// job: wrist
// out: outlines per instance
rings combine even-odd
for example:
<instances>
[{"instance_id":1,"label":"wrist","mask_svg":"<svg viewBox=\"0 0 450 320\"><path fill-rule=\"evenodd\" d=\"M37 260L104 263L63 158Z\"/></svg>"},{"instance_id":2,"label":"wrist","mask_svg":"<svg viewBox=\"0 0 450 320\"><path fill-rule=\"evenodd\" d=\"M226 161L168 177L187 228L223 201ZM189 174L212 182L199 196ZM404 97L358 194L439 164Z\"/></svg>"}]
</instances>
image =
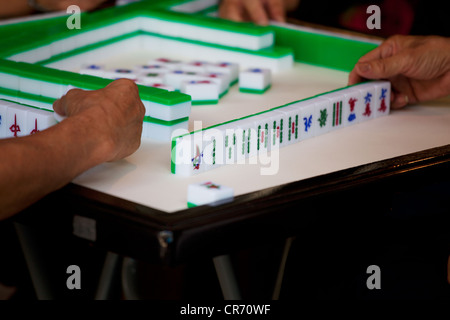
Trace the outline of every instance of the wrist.
<instances>
[{"instance_id":1,"label":"wrist","mask_svg":"<svg viewBox=\"0 0 450 320\"><path fill-rule=\"evenodd\" d=\"M97 165L110 160L113 156L114 148L114 140L110 133L105 129L103 125L99 123L99 118L94 118L84 114L79 114L67 118L59 124L66 138L65 140L71 142L70 152L75 152L74 157L78 159L77 164L73 167L77 168L78 173Z\"/></svg>"}]
</instances>

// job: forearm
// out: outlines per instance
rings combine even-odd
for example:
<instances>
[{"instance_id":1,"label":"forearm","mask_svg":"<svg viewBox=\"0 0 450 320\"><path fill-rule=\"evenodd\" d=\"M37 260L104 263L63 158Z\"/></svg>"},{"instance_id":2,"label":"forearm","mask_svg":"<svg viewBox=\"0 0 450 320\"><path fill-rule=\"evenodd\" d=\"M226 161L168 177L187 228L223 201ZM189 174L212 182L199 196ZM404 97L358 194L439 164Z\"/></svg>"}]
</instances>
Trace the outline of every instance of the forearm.
<instances>
[{"instance_id":1,"label":"forearm","mask_svg":"<svg viewBox=\"0 0 450 320\"><path fill-rule=\"evenodd\" d=\"M0 19L3 18L8 18L27 15L32 13L35 10L28 5L28 1L26 0L0 0Z\"/></svg>"},{"instance_id":2,"label":"forearm","mask_svg":"<svg viewBox=\"0 0 450 320\"><path fill-rule=\"evenodd\" d=\"M71 181L79 174L92 167L105 161L104 154L108 154L107 145L99 137L93 126L87 120L72 118L66 119L61 123L37 134L25 137L0 140L0 220L8 217L30 205L49 193L62 187Z\"/></svg>"}]
</instances>

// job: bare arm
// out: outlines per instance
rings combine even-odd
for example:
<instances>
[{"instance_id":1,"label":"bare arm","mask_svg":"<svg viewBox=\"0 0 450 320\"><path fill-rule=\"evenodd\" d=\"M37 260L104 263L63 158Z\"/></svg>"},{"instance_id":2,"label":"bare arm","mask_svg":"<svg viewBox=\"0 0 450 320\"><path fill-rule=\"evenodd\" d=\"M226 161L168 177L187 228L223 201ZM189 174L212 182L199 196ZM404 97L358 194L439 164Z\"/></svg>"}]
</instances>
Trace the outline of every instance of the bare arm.
<instances>
[{"instance_id":1,"label":"bare arm","mask_svg":"<svg viewBox=\"0 0 450 320\"><path fill-rule=\"evenodd\" d=\"M0 18L7 18L14 17L23 16L31 14L34 10L28 4L27 0L17 0L13 1L7 0L0 0Z\"/></svg>"},{"instance_id":2,"label":"bare arm","mask_svg":"<svg viewBox=\"0 0 450 320\"><path fill-rule=\"evenodd\" d=\"M139 146L145 109L139 97L137 87L131 80L118 80L103 89L89 92L76 89L68 92L68 94L54 104L54 110L69 117L63 121L48 129L31 136L0 140L0 220L9 217L30 205L47 194L62 187L86 170L105 161L114 161L125 157L133 153Z\"/></svg>"},{"instance_id":3,"label":"bare arm","mask_svg":"<svg viewBox=\"0 0 450 320\"><path fill-rule=\"evenodd\" d=\"M229 19L237 22L246 21L250 21L262 25L267 25L271 19L280 22L284 22L286 17L286 13L295 9L299 4L301 0L222 0L219 9L219 14L221 18Z\"/></svg>"}]
</instances>

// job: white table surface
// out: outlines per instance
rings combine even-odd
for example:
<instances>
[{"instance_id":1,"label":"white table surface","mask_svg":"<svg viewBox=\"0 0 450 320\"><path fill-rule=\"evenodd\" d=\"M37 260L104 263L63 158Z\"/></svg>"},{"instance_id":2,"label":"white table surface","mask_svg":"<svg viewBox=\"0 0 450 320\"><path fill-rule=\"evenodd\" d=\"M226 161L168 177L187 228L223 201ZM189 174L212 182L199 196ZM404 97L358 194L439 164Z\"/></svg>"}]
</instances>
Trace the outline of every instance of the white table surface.
<instances>
[{"instance_id":1,"label":"white table surface","mask_svg":"<svg viewBox=\"0 0 450 320\"><path fill-rule=\"evenodd\" d=\"M164 144L143 140L141 146L137 152L126 159L112 163L105 163L89 170L75 179L73 183L169 213L173 213L187 208L186 200L188 184L205 181L209 181L233 187L236 196L300 180L431 148L450 144L450 99L442 99L390 112L389 116L376 119L348 127L279 149L278 165L274 159L272 168L278 168L275 175L261 175L261 169L269 166L262 164L228 165L191 177L182 177L170 173L170 143ZM235 85L217 105L193 106L190 118L190 130L194 129L194 121L201 121L204 127L250 114L327 91L346 86L348 73L304 64L296 63L293 68L273 75L273 84L271 89L262 95L240 93Z\"/></svg>"}]
</instances>

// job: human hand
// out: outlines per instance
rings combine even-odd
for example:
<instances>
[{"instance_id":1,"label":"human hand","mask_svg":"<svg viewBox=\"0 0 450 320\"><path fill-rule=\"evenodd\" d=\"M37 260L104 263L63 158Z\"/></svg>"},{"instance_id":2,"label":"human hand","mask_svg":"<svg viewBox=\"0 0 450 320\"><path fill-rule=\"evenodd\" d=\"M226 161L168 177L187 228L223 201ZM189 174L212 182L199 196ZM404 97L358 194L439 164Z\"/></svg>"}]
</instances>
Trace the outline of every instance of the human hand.
<instances>
[{"instance_id":1,"label":"human hand","mask_svg":"<svg viewBox=\"0 0 450 320\"><path fill-rule=\"evenodd\" d=\"M49 11L61 11L66 10L69 6L73 5L77 5L82 11L86 11L94 9L98 7L98 6L103 3L107 0L36 0L37 4Z\"/></svg>"},{"instance_id":2,"label":"human hand","mask_svg":"<svg viewBox=\"0 0 450 320\"><path fill-rule=\"evenodd\" d=\"M444 97L450 94L450 39L437 36L393 36L384 41L380 46L361 57L349 75L348 84L352 85L367 79L387 79L392 83L391 108L402 108L409 103L415 103Z\"/></svg>"},{"instance_id":3,"label":"human hand","mask_svg":"<svg viewBox=\"0 0 450 320\"><path fill-rule=\"evenodd\" d=\"M103 89L92 91L86 91L79 89L73 89L60 99L54 102L53 107L55 112L68 118L63 122L72 121L73 125L80 129L80 135L86 134L85 139L90 140L94 143L98 143L99 147L95 148L99 153L91 156L98 156L97 163L122 159L139 149L141 136L143 120L145 109L140 99L137 87L133 81L125 79L120 79L111 83Z\"/></svg>"},{"instance_id":4,"label":"human hand","mask_svg":"<svg viewBox=\"0 0 450 320\"><path fill-rule=\"evenodd\" d=\"M219 17L239 22L246 21L251 21L257 24L264 25L268 25L270 19L280 22L284 22L285 20L286 12L293 9L299 4L299 0L222 0L219 9Z\"/></svg>"}]
</instances>

